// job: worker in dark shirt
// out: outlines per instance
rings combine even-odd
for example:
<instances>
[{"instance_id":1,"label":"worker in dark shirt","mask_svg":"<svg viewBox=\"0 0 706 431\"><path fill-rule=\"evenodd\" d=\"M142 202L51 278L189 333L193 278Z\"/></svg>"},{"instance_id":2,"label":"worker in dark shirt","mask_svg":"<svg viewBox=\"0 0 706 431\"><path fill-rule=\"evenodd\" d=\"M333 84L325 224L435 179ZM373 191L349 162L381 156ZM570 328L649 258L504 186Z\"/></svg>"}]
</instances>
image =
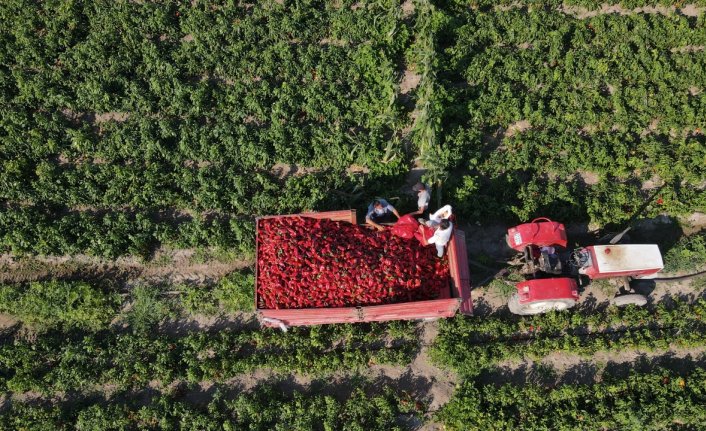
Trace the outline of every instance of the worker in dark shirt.
<instances>
[{"instance_id":1,"label":"worker in dark shirt","mask_svg":"<svg viewBox=\"0 0 706 431\"><path fill-rule=\"evenodd\" d=\"M369 205L366 217L366 223L374 227L379 230L385 229L379 223L391 222L393 214L398 220L400 216L396 209L385 200L383 199L378 199Z\"/></svg>"}]
</instances>

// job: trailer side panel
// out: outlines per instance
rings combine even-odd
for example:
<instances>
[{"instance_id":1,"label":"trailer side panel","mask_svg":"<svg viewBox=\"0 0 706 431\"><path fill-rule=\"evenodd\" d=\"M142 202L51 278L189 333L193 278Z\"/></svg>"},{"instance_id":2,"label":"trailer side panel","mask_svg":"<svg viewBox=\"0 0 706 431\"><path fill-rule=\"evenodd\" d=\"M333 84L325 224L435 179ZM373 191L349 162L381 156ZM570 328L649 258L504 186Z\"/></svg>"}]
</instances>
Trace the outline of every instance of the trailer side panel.
<instances>
[{"instance_id":1,"label":"trailer side panel","mask_svg":"<svg viewBox=\"0 0 706 431\"><path fill-rule=\"evenodd\" d=\"M465 236L464 232L456 229L452 243L449 248L448 253L452 284L452 295L461 300L459 310L465 315L473 315L473 309L471 296L470 277Z\"/></svg>"},{"instance_id":2,"label":"trailer side panel","mask_svg":"<svg viewBox=\"0 0 706 431\"><path fill-rule=\"evenodd\" d=\"M294 309L257 309L262 325L275 327L280 325L293 326L397 320L409 320L451 317L460 309L463 314L472 315L472 303L470 293L470 280L464 231L455 230L453 239L449 244L447 255L450 269L450 286L442 292L439 299L416 301L401 303L356 307ZM356 210L337 211L261 217L262 218L297 217L297 216L344 221L356 224Z\"/></svg>"}]
</instances>

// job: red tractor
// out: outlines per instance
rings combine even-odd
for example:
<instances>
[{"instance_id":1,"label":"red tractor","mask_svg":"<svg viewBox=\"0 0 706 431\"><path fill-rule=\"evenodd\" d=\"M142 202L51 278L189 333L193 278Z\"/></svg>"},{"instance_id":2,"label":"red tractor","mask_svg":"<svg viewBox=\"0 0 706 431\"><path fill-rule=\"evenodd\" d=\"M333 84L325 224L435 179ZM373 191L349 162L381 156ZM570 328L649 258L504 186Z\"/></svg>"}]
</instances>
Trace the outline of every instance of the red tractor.
<instances>
[{"instance_id":1,"label":"red tractor","mask_svg":"<svg viewBox=\"0 0 706 431\"><path fill-rule=\"evenodd\" d=\"M621 291L611 302L616 305L636 304L643 305L648 301L645 296L635 293L630 287L630 279L654 278L663 267L663 260L658 246L654 244L616 244L627 230L618 235L607 245L595 245L571 250L567 249L567 237L564 225L545 218L538 218L529 223L522 224L509 229L507 236L507 245L522 254L513 263L523 265L520 271L526 280L516 284L517 292L507 301L511 313L522 315L538 314L552 310L562 310L575 306L579 297L579 282L583 279L621 278L624 282Z\"/></svg>"}]
</instances>

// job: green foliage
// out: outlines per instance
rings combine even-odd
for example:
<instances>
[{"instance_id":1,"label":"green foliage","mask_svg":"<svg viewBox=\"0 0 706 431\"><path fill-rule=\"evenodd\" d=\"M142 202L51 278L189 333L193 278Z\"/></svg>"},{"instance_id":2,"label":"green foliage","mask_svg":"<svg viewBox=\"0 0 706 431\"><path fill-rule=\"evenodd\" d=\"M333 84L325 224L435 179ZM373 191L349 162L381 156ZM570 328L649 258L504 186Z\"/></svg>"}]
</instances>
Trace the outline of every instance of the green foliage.
<instances>
[{"instance_id":1,"label":"green foliage","mask_svg":"<svg viewBox=\"0 0 706 431\"><path fill-rule=\"evenodd\" d=\"M611 307L604 313L585 313L580 311L556 312L533 316L485 317L480 320L470 319L459 316L440 323L439 335L432 346L430 355L437 362L467 376L475 376L487 369L509 359L540 358L552 352L562 352L581 355L591 355L599 351L618 351L630 349L667 349L671 346L678 347L701 346L706 340L704 333L706 327L702 320L706 315L706 301L700 300L694 303L686 303L676 300L671 306L660 304L653 310L632 306L620 308Z\"/></svg>"},{"instance_id":2,"label":"green foliage","mask_svg":"<svg viewBox=\"0 0 706 431\"><path fill-rule=\"evenodd\" d=\"M286 373L295 371L315 375L328 375L339 370L361 370L375 363L401 364L410 362L419 341L413 336L414 326L410 324L404 332L399 325L390 328L384 324L342 324L289 329L288 334L275 329L235 330L224 330L217 332L194 332L181 337L160 335L154 331L117 332L116 330L93 333L73 332L49 332L34 340L28 340L17 336L7 340L0 347L0 390L17 392L36 391L50 395L58 391L78 391L100 385L113 385L120 389L138 388L157 380L164 388L177 380L194 383L205 381L223 381L263 367ZM145 327L154 321L145 317Z\"/></svg>"},{"instance_id":3,"label":"green foliage","mask_svg":"<svg viewBox=\"0 0 706 431\"><path fill-rule=\"evenodd\" d=\"M145 407L132 400L112 402L109 406L100 403L68 404L52 408L14 402L0 421L2 429L102 430L111 429L168 429L231 430L242 429L267 431L274 430L320 430L373 431L402 430L396 422L399 415L409 413L419 415L402 404L404 399L389 391L370 396L360 389L356 389L346 398L340 401L333 397L315 392L308 393L296 392L287 396L275 386L265 384L234 396L228 396L218 389L206 406L201 406L167 395L157 396Z\"/></svg>"},{"instance_id":4,"label":"green foliage","mask_svg":"<svg viewBox=\"0 0 706 431\"><path fill-rule=\"evenodd\" d=\"M556 430L604 430L659 431L667 429L700 429L706 417L706 411L703 406L703 395L706 390L706 370L696 367L682 374L659 369L645 374L634 373L625 379L612 378L590 385L567 384L556 387L543 387L532 385L517 386L508 384L499 387L494 385L482 385L469 381L460 385L450 402L436 414L436 418L452 430L479 429Z\"/></svg>"},{"instance_id":5,"label":"green foliage","mask_svg":"<svg viewBox=\"0 0 706 431\"><path fill-rule=\"evenodd\" d=\"M706 265L706 231L697 234L683 237L665 254L664 259L665 265L664 272L691 271L701 269Z\"/></svg>"},{"instance_id":6,"label":"green foliage","mask_svg":"<svg viewBox=\"0 0 706 431\"><path fill-rule=\"evenodd\" d=\"M672 0L612 0L608 1L602 0L501 0L473 0L470 5L474 9L486 9L497 6L519 8L557 8L563 5L580 7L590 11L598 10L605 6L618 5L625 9L625 13L632 9L648 6L660 6L675 7L678 11L685 3ZM469 2L464 0L452 0L447 3L452 4L458 10L463 10L469 7ZM687 4L693 4L699 6L706 6L705 0L691 0ZM634 13L640 13L640 11L634 11Z\"/></svg>"},{"instance_id":7,"label":"green foliage","mask_svg":"<svg viewBox=\"0 0 706 431\"><path fill-rule=\"evenodd\" d=\"M507 301L513 294L517 292L517 289L514 284L505 281L500 279L492 279L486 289L490 293L497 298Z\"/></svg>"},{"instance_id":8,"label":"green foliage","mask_svg":"<svg viewBox=\"0 0 706 431\"><path fill-rule=\"evenodd\" d=\"M445 98L442 111L437 114L439 145L451 154L449 168L460 174L450 176L445 188L449 200L456 202L455 208L468 217L486 219L528 219L549 213L554 218L592 221L603 225L628 220L645 200L649 182L657 186L665 184L661 197L646 209L647 215L688 213L706 208L706 196L700 188L706 175L706 142L703 136L706 93L693 90L703 86L706 54L687 47L706 43L704 21L680 15L638 14L602 14L582 20L558 10L556 2L536 2L501 8L446 4L438 9L448 16L436 33L440 54L437 79Z\"/></svg>"},{"instance_id":9,"label":"green foliage","mask_svg":"<svg viewBox=\"0 0 706 431\"><path fill-rule=\"evenodd\" d=\"M107 329L112 319L119 318L135 332L149 331L162 322L183 313L192 314L214 315L254 311L254 277L251 270L245 269L225 276L212 286L202 286L138 285L130 289L125 311L121 310L123 300L110 283L90 283L78 281L50 281L3 285L0 291L0 313L11 315L35 331L80 329L97 331Z\"/></svg>"},{"instance_id":10,"label":"green foliage","mask_svg":"<svg viewBox=\"0 0 706 431\"><path fill-rule=\"evenodd\" d=\"M36 207L13 207L0 211L0 250L9 251L15 254L28 253L54 255L83 253L100 257L113 258L127 254L149 258L155 247L161 244L177 248L209 247L228 248L246 256L254 254L254 223L253 219L215 217L208 220L198 217L172 222L158 221L148 213L131 214L120 212L105 213L73 212L66 213L60 210Z\"/></svg>"},{"instance_id":11,"label":"green foliage","mask_svg":"<svg viewBox=\"0 0 706 431\"><path fill-rule=\"evenodd\" d=\"M644 200L643 182L666 183L660 202L647 208L648 216L663 212L674 214L706 208L706 196L699 187L706 175L703 131L705 52L686 48L705 44L704 19L674 14L602 14L582 20L559 10L559 1L500 2L510 7L494 8L496 2L416 2L414 17L405 18L399 1L359 2L258 2L254 5L229 3L213 7L207 2L37 2L10 0L0 3L5 49L0 55L3 116L0 121L0 249L17 253L69 254L82 253L111 258L127 254L148 258L157 246L214 247L252 253L252 216L365 205L364 199L396 190L409 164L402 149L404 121L397 90L402 55L421 79L413 95L416 106L411 139L427 172L426 178L466 217L475 219L520 218L550 214L555 218L588 219L603 224L627 220ZM577 0L566 4L596 8L600 2ZM366 175L348 172L352 164L364 167ZM627 7L661 2L623 1ZM516 130L523 120L531 129Z\"/></svg>"},{"instance_id":12,"label":"green foliage","mask_svg":"<svg viewBox=\"0 0 706 431\"><path fill-rule=\"evenodd\" d=\"M649 192L644 184L666 185L645 215L685 213L705 208L706 144L704 138L706 53L687 48L706 44L704 15L603 14L583 20L561 11L560 6L602 7L599 0L416 1L414 17L404 18L399 0L343 1L179 2L74 2L7 0L0 3L0 40L0 251L21 254L83 254L111 258L128 254L149 258L156 247L193 248L252 257L255 215L362 206L366 198L396 191L410 162L402 147L405 117L397 95L402 54L421 79L412 97L416 105L411 140L431 181L464 219L530 219L536 215L609 224L628 220ZM361 370L375 363L409 363L419 345L415 325L404 323L294 328L286 335L274 330L229 330L169 336L156 333L158 324L182 311L209 315L253 310L253 275L247 271L231 274L210 288L182 286L168 298L161 289L138 285L129 294L128 331L107 326L119 312L120 299L101 287L81 283L55 282L2 286L0 309L44 332L33 341L9 334L0 347L0 390L18 392L69 393L113 384L119 390L184 382L223 381L260 368L327 376L340 370ZM142 406L132 402L80 403L50 407L13 402L0 418L2 429L396 429L401 400L388 393L375 397L356 390L346 402L322 395L286 395L268 386L229 398L218 392L205 408L163 395ZM588 386L500 388L465 382L437 419L460 429L661 429L702 426L705 376L699 368L687 378L660 373ZM469 377L509 359L565 352L589 355L598 351L703 346L705 303L609 310L605 313L556 313L528 318L455 319L443 322L431 356ZM668 271L686 270L704 263L704 236L683 240L665 256ZM661 0L623 0L624 8L669 3ZM363 167L366 174L350 173L351 164Z\"/></svg>"},{"instance_id":13,"label":"green foliage","mask_svg":"<svg viewBox=\"0 0 706 431\"><path fill-rule=\"evenodd\" d=\"M219 314L219 308L217 302L215 301L211 290L207 288L199 286L181 285L183 286L177 286L181 294L181 301L186 312L190 314L198 314L211 316Z\"/></svg>"},{"instance_id":14,"label":"green foliage","mask_svg":"<svg viewBox=\"0 0 706 431\"><path fill-rule=\"evenodd\" d=\"M181 301L185 309L188 313L211 315L254 311L254 294L255 290L254 281L254 275L249 271L238 271L221 278L216 285L210 288L189 286L180 286L183 293Z\"/></svg>"},{"instance_id":15,"label":"green foliage","mask_svg":"<svg viewBox=\"0 0 706 431\"><path fill-rule=\"evenodd\" d=\"M37 2L10 0L0 3L4 49L0 56L1 115L0 127L0 250L16 253L74 254L82 253L111 258L127 254L147 257L160 244L188 247L207 246L252 251L252 216L364 204L343 194L362 182L400 183L406 166L398 136L403 121L397 97L397 62L411 39L399 2L392 0L358 4L348 0L334 4L319 1L283 2L268 0L254 4L194 2ZM368 173L358 178L347 170L352 165L363 166ZM286 172L277 172L274 166L286 166Z\"/></svg>"},{"instance_id":16,"label":"green foliage","mask_svg":"<svg viewBox=\"0 0 706 431\"><path fill-rule=\"evenodd\" d=\"M151 286L138 285L131 289L129 310L124 314L123 318L129 325L132 330L136 332L146 332L151 330L158 324L166 319L175 315L172 305L167 301L161 298L161 293L159 289Z\"/></svg>"},{"instance_id":17,"label":"green foliage","mask_svg":"<svg viewBox=\"0 0 706 431\"><path fill-rule=\"evenodd\" d=\"M254 296L254 287L255 283L253 274L240 272L236 272L221 279L214 289L212 294L214 298L218 303L220 308L226 312L254 311L254 305L255 301Z\"/></svg>"},{"instance_id":18,"label":"green foliage","mask_svg":"<svg viewBox=\"0 0 706 431\"><path fill-rule=\"evenodd\" d=\"M99 330L106 328L118 311L121 301L117 294L97 289L87 283L79 282L71 282L51 281L25 284L4 285L0 287L0 312L10 314L35 330L42 331L52 327L59 327L67 329Z\"/></svg>"}]
</instances>

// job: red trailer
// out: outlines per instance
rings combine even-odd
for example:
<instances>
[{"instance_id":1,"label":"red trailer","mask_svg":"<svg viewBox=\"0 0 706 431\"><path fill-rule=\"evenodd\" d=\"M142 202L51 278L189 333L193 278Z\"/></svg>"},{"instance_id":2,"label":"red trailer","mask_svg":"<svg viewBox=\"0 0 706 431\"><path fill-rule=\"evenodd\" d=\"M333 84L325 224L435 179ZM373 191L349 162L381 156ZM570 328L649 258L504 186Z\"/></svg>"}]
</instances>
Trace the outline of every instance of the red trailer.
<instances>
[{"instance_id":1,"label":"red trailer","mask_svg":"<svg viewBox=\"0 0 706 431\"><path fill-rule=\"evenodd\" d=\"M255 281L255 304L260 322L264 325L285 329L290 326L316 325L320 324L364 322L398 320L433 319L453 316L458 310L465 315L472 315L472 303L470 293L470 281L464 232L455 228L452 240L449 244L446 255L449 263L451 282L447 289L442 290L441 295L438 299L369 306L329 308L281 309L270 309L258 308L258 274L256 268ZM342 211L318 212L262 217L260 218L306 217L356 223L356 210L343 210ZM256 253L259 252L261 239L258 231L256 231Z\"/></svg>"}]
</instances>

